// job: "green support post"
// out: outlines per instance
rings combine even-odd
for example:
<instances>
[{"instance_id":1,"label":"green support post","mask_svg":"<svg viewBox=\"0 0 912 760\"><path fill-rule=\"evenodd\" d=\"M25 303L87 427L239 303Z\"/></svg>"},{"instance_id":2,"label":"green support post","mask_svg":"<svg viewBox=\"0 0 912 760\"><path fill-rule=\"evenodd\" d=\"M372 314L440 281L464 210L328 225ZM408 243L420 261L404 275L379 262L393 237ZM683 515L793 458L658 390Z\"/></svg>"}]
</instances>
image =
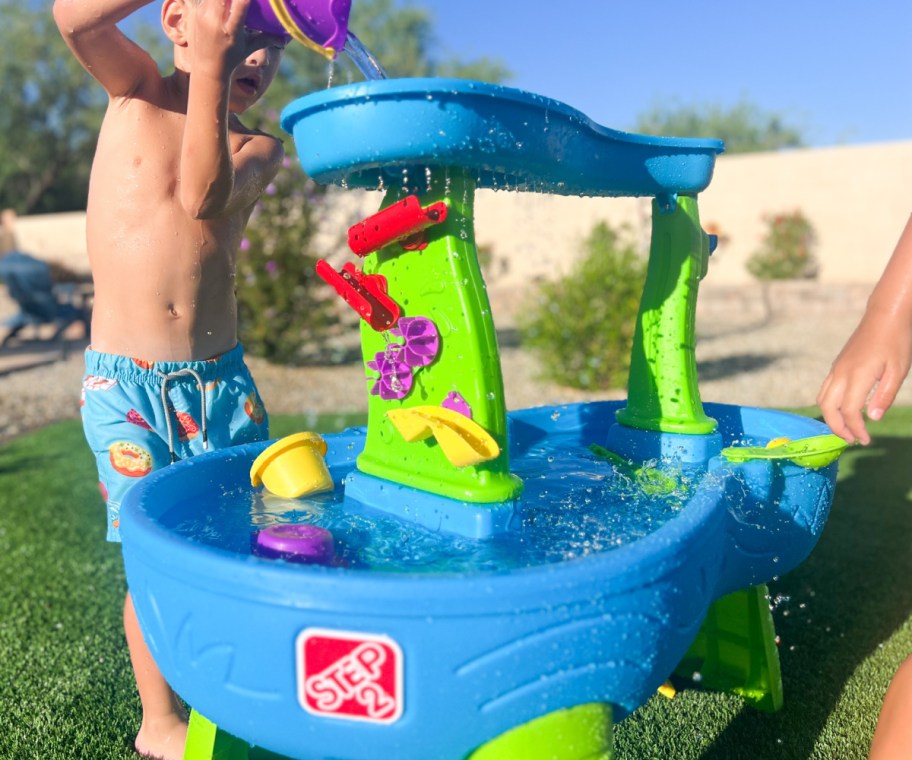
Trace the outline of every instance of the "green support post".
<instances>
[{"instance_id":1,"label":"green support post","mask_svg":"<svg viewBox=\"0 0 912 760\"><path fill-rule=\"evenodd\" d=\"M523 487L520 479L510 473L507 447L506 406L496 334L475 245L473 215L475 182L460 169L434 169L421 196L422 206L445 200L450 207L445 221L429 230L430 243L422 250L405 250L395 243L365 257L363 268L366 274L381 274L387 279L389 296L400 305L403 317L426 317L433 321L441 338L438 359L415 372L412 390L401 400L384 400L376 395L369 395L367 435L364 450L358 458L358 469L367 474L454 499L477 503L501 503L515 498ZM386 415L388 411L426 405L439 406L450 392L457 391L471 407L472 417L500 446L500 454L492 460L455 468L432 439L407 443ZM375 373L365 365L386 348L390 337L361 322L363 359L370 389ZM383 207L398 201L403 192L396 188L389 190Z\"/></svg>"},{"instance_id":2,"label":"green support post","mask_svg":"<svg viewBox=\"0 0 912 760\"><path fill-rule=\"evenodd\" d=\"M637 429L686 434L710 434L716 429L716 422L704 414L698 388L695 355L695 316L699 282L704 277L708 266L709 238L700 226L696 197L690 196L653 201L652 237L646 281L638 315L629 377L627 406L617 413L618 422Z\"/></svg>"},{"instance_id":3,"label":"green support post","mask_svg":"<svg viewBox=\"0 0 912 760\"><path fill-rule=\"evenodd\" d=\"M194 710L190 716L188 731L183 760L249 760L249 744L219 729L216 725Z\"/></svg>"}]
</instances>

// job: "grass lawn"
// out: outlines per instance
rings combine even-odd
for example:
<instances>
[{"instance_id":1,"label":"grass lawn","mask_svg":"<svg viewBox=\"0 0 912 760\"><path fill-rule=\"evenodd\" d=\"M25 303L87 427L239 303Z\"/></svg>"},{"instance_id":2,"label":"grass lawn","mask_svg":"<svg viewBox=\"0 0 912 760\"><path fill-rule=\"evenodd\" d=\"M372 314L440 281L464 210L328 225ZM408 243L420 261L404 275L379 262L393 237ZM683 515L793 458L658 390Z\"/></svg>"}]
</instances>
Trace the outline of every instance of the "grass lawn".
<instances>
[{"instance_id":1,"label":"grass lawn","mask_svg":"<svg viewBox=\"0 0 912 760\"><path fill-rule=\"evenodd\" d=\"M775 715L754 712L737 697L694 690L681 691L672 701L658 695L616 728L616 757L721 760L789 759L851 760L865 757L883 694L893 671L912 649L912 512L911 508L912 408L893 409L874 429L874 442L867 449L853 448L843 457L833 510L821 540L809 559L792 573L771 583L785 693L785 708ZM0 758L53 760L134 758L132 743L140 713L120 624L125 583L119 547L104 542L104 519L92 460L78 422L63 422L17 439L0 448ZM275 437L305 429L328 431L364 421L350 418L276 417L272 423Z\"/></svg>"}]
</instances>

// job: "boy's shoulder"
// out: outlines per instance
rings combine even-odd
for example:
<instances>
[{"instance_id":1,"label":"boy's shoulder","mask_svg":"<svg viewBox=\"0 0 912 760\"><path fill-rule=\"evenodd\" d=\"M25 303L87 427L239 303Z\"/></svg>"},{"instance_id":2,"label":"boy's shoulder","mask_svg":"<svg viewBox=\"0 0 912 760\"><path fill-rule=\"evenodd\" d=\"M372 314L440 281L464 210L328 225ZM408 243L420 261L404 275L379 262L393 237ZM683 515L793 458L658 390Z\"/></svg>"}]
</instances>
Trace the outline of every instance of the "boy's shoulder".
<instances>
[{"instance_id":1,"label":"boy's shoulder","mask_svg":"<svg viewBox=\"0 0 912 760\"><path fill-rule=\"evenodd\" d=\"M277 136L257 128L248 127L236 117L230 120L230 132L241 140L242 145L252 141L256 141L262 143L269 143L281 148L284 150L284 142Z\"/></svg>"}]
</instances>

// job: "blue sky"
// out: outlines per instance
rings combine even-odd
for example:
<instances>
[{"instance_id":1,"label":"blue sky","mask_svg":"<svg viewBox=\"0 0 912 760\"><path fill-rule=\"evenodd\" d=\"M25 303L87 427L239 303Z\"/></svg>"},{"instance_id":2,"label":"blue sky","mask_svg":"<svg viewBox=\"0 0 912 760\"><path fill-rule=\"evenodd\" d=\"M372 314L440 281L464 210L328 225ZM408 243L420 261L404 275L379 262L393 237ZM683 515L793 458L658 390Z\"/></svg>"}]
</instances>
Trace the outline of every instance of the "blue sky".
<instances>
[{"instance_id":1,"label":"blue sky","mask_svg":"<svg viewBox=\"0 0 912 760\"><path fill-rule=\"evenodd\" d=\"M811 146L912 139L912 0L765 0L751 3L728 0L676 2L666 0L397 0L398 5L417 5L430 11L440 55L468 59L483 56L498 58L516 75L507 84L564 101L603 125L618 129L631 129L638 115L658 104L731 106L744 99L798 128ZM157 18L157 4L148 9Z\"/></svg>"}]
</instances>

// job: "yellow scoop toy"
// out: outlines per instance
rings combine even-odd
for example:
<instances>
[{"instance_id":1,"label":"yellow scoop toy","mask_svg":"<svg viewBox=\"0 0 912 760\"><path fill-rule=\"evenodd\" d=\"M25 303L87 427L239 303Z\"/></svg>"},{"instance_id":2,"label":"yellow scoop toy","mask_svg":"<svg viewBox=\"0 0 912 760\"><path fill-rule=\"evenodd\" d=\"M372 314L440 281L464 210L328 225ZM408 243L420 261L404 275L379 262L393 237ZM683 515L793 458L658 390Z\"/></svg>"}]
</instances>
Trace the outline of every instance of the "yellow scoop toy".
<instances>
[{"instance_id":1,"label":"yellow scoop toy","mask_svg":"<svg viewBox=\"0 0 912 760\"><path fill-rule=\"evenodd\" d=\"M297 498L303 495L333 489L333 482L324 460L328 445L320 435L310 432L301 432L278 440L263 451L256 459L251 467L250 476L251 486L256 487L262 485L273 494L286 498Z\"/></svg>"}]
</instances>

